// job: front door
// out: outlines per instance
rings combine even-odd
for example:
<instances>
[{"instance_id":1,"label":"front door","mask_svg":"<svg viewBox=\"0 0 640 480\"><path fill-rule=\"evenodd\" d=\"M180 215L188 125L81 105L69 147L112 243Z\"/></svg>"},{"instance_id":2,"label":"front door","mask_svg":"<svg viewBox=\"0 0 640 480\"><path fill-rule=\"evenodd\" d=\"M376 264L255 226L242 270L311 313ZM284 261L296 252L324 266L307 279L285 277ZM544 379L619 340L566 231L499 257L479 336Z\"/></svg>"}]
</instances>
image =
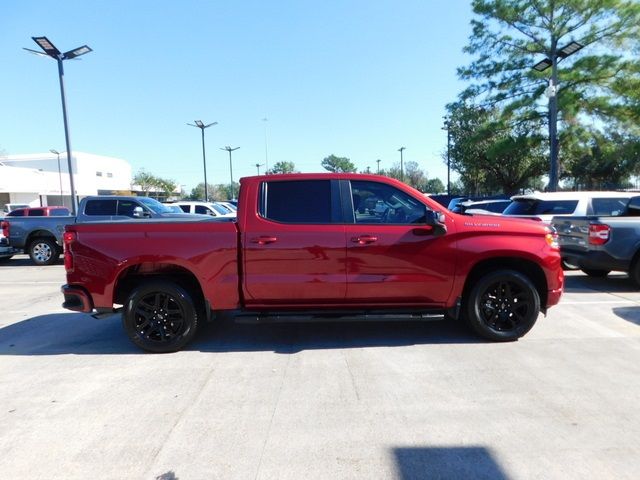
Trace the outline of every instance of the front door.
<instances>
[{"instance_id":1,"label":"front door","mask_svg":"<svg viewBox=\"0 0 640 480\"><path fill-rule=\"evenodd\" d=\"M456 257L453 235L447 234L435 236L431 228L425 224L426 204L399 189L384 183L369 181L350 181L354 214L352 223L347 226L347 298L350 303L375 306L413 306L440 307L447 301L453 285Z\"/></svg>"}]
</instances>

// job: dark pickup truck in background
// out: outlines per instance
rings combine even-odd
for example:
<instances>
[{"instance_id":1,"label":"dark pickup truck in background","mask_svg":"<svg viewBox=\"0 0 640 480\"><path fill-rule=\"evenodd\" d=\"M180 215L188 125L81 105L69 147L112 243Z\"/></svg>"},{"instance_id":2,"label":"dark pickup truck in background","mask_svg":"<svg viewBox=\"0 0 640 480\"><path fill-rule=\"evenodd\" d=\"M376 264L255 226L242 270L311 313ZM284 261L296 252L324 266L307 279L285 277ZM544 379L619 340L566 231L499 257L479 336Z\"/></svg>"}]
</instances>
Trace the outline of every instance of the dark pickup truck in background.
<instances>
[{"instance_id":1,"label":"dark pickup truck in background","mask_svg":"<svg viewBox=\"0 0 640 480\"><path fill-rule=\"evenodd\" d=\"M618 215L607 216L553 217L552 224L558 233L562 257L564 261L581 269L589 276L604 277L611 271L619 271L628 272L630 277L640 286L640 195L627 200L621 199L614 199L610 201L620 203L611 211L616 211Z\"/></svg>"},{"instance_id":2,"label":"dark pickup truck in background","mask_svg":"<svg viewBox=\"0 0 640 480\"><path fill-rule=\"evenodd\" d=\"M225 316L248 322L327 320L400 320L463 317L478 335L494 341L514 341L531 330L539 315L560 300L564 279L556 237L549 227L535 221L480 215L468 216L455 214L402 182L376 175L340 174L292 174L242 178L236 221L155 219L144 222L79 223L67 225L64 236L67 283L62 289L65 299L63 306L71 310L106 315L122 311L123 327L134 344L152 352L168 352L180 349L193 337L199 322ZM371 199L384 203L381 215L358 207Z\"/></svg>"},{"instance_id":3,"label":"dark pickup truck in background","mask_svg":"<svg viewBox=\"0 0 640 480\"><path fill-rule=\"evenodd\" d=\"M108 196L94 196L82 199L78 208L78 215L74 217L69 215L61 216L57 215L49 216L8 216L3 219L1 225L3 236L8 240L8 245L14 253L24 250L36 265L49 265L55 263L62 252L62 234L66 225L91 221L138 220L165 217L185 217L185 213L178 213L154 199L147 197Z\"/></svg>"}]
</instances>

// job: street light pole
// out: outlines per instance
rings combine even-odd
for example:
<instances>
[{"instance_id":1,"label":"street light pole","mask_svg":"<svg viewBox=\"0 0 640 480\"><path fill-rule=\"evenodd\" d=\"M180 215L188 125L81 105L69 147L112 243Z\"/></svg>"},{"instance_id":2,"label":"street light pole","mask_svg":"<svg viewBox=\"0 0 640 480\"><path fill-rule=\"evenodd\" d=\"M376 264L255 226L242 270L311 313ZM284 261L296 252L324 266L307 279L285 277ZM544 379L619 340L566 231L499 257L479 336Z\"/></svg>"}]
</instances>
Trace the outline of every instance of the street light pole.
<instances>
[{"instance_id":1,"label":"street light pole","mask_svg":"<svg viewBox=\"0 0 640 480\"><path fill-rule=\"evenodd\" d=\"M257 169L257 175L260 175L260 167L264 165L265 164L261 164L257 163L255 165Z\"/></svg>"},{"instance_id":2,"label":"street light pole","mask_svg":"<svg viewBox=\"0 0 640 480\"><path fill-rule=\"evenodd\" d=\"M559 144L557 132L558 110L558 102L557 98L558 90L558 62L563 59L575 53L585 46L577 42L573 41L562 48L556 48L555 39L552 44L550 55L533 66L532 68L540 73L551 67L551 76L546 94L548 98L548 120L550 156L550 165L548 191L554 192L558 190L559 176Z\"/></svg>"},{"instance_id":3,"label":"street light pole","mask_svg":"<svg viewBox=\"0 0 640 480\"><path fill-rule=\"evenodd\" d=\"M57 165L58 167L59 179L60 195L62 204L64 205L62 189L61 169L60 164L60 152L54 149L50 149L50 152L56 155L57 155Z\"/></svg>"},{"instance_id":4,"label":"street light pole","mask_svg":"<svg viewBox=\"0 0 640 480\"><path fill-rule=\"evenodd\" d=\"M78 57L92 51L92 49L86 45L77 48L63 53L58 50L45 36L40 37L31 37L34 41L42 49L44 53L25 48L24 49L38 55L51 57L57 61L61 96L66 148L70 182L72 215L77 215L77 200L73 176L73 169L72 167L70 138L67 113L64 83L64 74L63 61Z\"/></svg>"},{"instance_id":5,"label":"street light pole","mask_svg":"<svg viewBox=\"0 0 640 480\"><path fill-rule=\"evenodd\" d=\"M376 160L377 164L377 173L379 176L380 172L380 164L381 160L379 159Z\"/></svg>"},{"instance_id":6,"label":"street light pole","mask_svg":"<svg viewBox=\"0 0 640 480\"><path fill-rule=\"evenodd\" d=\"M442 129L447 131L447 195L450 195L450 137L451 139L450 130L450 119L445 116L445 121L444 126Z\"/></svg>"},{"instance_id":7,"label":"street light pole","mask_svg":"<svg viewBox=\"0 0 640 480\"><path fill-rule=\"evenodd\" d=\"M233 177L232 166L232 152L240 148L241 147L237 147L233 148L229 146L227 146L219 149L228 151L229 155L230 171L230 177L231 181L230 186L231 198L233 201L234 197Z\"/></svg>"},{"instance_id":8,"label":"street light pole","mask_svg":"<svg viewBox=\"0 0 640 480\"><path fill-rule=\"evenodd\" d=\"M217 124L219 122L214 122L206 125L200 120L196 120L193 124L187 123L187 125L195 127L201 129L202 139L203 164L204 170L204 190L205 202L208 202L208 190L207 177L206 160L205 143L204 130L209 127Z\"/></svg>"},{"instance_id":9,"label":"street light pole","mask_svg":"<svg viewBox=\"0 0 640 480\"><path fill-rule=\"evenodd\" d=\"M401 181L405 182L404 181L403 160L403 152L406 148L404 147L402 147L397 150L400 152L401 161L400 163L401 173Z\"/></svg>"}]
</instances>

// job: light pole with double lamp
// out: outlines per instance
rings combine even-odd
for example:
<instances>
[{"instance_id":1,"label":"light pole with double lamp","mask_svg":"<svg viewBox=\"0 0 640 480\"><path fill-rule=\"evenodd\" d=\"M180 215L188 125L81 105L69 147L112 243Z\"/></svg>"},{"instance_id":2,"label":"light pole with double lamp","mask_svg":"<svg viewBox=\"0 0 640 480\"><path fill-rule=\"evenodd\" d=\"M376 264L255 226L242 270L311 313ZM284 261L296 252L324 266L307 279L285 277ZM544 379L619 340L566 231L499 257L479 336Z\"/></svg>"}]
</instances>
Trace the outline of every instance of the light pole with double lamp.
<instances>
[{"instance_id":1,"label":"light pole with double lamp","mask_svg":"<svg viewBox=\"0 0 640 480\"><path fill-rule=\"evenodd\" d=\"M204 130L211 126L217 125L218 122L214 122L206 125L200 120L195 120L193 124L187 123L187 125L195 127L201 129L202 137L203 167L204 165L204 190L205 202L208 202L208 192L207 177L206 160L205 145Z\"/></svg>"},{"instance_id":2,"label":"light pole with double lamp","mask_svg":"<svg viewBox=\"0 0 640 480\"><path fill-rule=\"evenodd\" d=\"M230 186L231 200L235 199L234 194L233 180L232 163L232 152L240 148L241 147L237 147L233 148L229 146L225 146L224 148L219 148L222 150L228 151L229 155L230 169L230 179L231 181Z\"/></svg>"},{"instance_id":3,"label":"light pole with double lamp","mask_svg":"<svg viewBox=\"0 0 640 480\"><path fill-rule=\"evenodd\" d=\"M73 177L73 173L71 157L71 151L69 130L67 114L64 84L64 76L63 61L73 59L92 51L92 49L86 45L73 49L62 54L45 36L40 37L31 37L40 47L44 53L27 48L23 48L32 53L42 56L48 56L56 60L58 65L59 79L61 95L67 155L70 182L72 215L77 215L77 199Z\"/></svg>"},{"instance_id":4,"label":"light pole with double lamp","mask_svg":"<svg viewBox=\"0 0 640 480\"><path fill-rule=\"evenodd\" d=\"M442 129L447 131L447 195L450 195L450 150L451 145L450 138L451 140L450 131L450 119L447 117L445 117L444 127Z\"/></svg>"},{"instance_id":5,"label":"light pole with double lamp","mask_svg":"<svg viewBox=\"0 0 640 480\"><path fill-rule=\"evenodd\" d=\"M559 145L557 133L558 101L557 102L558 84L558 70L557 65L559 61L575 53L584 47L581 43L573 41L562 48L555 48L555 42L550 52L548 57L535 64L532 68L540 73L551 67L551 75L546 93L548 99L548 122L550 153L550 167L548 191L553 192L557 191L559 178Z\"/></svg>"}]
</instances>

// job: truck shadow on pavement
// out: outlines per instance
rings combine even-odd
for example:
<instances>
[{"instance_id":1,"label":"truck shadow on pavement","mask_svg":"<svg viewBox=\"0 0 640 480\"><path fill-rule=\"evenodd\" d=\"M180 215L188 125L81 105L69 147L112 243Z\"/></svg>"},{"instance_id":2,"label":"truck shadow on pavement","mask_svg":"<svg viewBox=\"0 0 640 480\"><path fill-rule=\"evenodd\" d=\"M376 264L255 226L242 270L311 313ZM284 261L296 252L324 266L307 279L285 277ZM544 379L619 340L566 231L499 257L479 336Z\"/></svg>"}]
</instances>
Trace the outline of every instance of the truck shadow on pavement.
<instances>
[{"instance_id":1,"label":"truck shadow on pavement","mask_svg":"<svg viewBox=\"0 0 640 480\"><path fill-rule=\"evenodd\" d=\"M277 353L290 354L305 350L374 347L398 347L421 344L460 344L485 342L470 333L462 322L440 321L418 322L349 322L249 325L224 321L200 326L197 337L183 350L209 352L234 352L273 351ZM131 343L124 332L118 314L98 321L86 314L70 313L62 313L34 317L0 328L0 355L127 354L139 354L143 352Z\"/></svg>"},{"instance_id":2,"label":"truck shadow on pavement","mask_svg":"<svg viewBox=\"0 0 640 480\"><path fill-rule=\"evenodd\" d=\"M630 293L639 291L640 289L630 278L627 274L620 272L613 272L604 278L590 277L585 274L577 273L565 276L565 293L586 293L595 291L599 291L609 293Z\"/></svg>"},{"instance_id":3,"label":"truck shadow on pavement","mask_svg":"<svg viewBox=\"0 0 640 480\"><path fill-rule=\"evenodd\" d=\"M461 446L459 447L420 447L396 448L392 449L400 479L405 480L440 479L472 479L505 480L509 478L494 458L488 448L477 446Z\"/></svg>"}]
</instances>

